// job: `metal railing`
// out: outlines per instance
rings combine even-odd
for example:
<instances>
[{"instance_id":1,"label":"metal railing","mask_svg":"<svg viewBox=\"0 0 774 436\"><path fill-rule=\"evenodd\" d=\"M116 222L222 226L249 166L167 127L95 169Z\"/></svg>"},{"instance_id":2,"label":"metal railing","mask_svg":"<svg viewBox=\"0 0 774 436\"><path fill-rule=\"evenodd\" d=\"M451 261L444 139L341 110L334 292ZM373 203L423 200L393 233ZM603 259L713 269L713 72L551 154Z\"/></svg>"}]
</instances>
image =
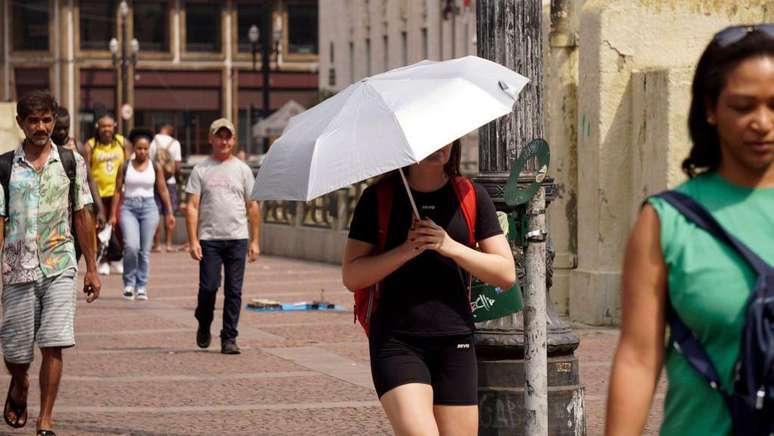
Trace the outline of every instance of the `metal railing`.
<instances>
[{"instance_id":1,"label":"metal railing","mask_svg":"<svg viewBox=\"0 0 774 436\"><path fill-rule=\"evenodd\" d=\"M261 202L263 222L267 223L301 227L309 227L341 231L348 229L357 203L363 191L369 185L370 179L335 191L308 202L290 201L265 201ZM182 189L180 193L183 199L184 187L193 168L191 164L184 164L180 169L179 182ZM254 175L258 172L258 166L250 165Z\"/></svg>"}]
</instances>

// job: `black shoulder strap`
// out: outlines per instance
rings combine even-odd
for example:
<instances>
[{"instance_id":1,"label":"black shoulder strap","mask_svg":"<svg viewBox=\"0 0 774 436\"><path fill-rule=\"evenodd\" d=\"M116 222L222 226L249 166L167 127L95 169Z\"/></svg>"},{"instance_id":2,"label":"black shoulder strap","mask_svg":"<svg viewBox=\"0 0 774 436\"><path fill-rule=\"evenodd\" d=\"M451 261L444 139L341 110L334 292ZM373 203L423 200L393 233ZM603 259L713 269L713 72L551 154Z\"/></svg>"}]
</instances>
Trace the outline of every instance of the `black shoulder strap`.
<instances>
[{"instance_id":1,"label":"black shoulder strap","mask_svg":"<svg viewBox=\"0 0 774 436\"><path fill-rule=\"evenodd\" d=\"M69 181L69 201L72 211L75 212L75 198L76 176L76 161L73 151L62 146L57 146L57 148L61 162Z\"/></svg>"},{"instance_id":2,"label":"black shoulder strap","mask_svg":"<svg viewBox=\"0 0 774 436\"><path fill-rule=\"evenodd\" d=\"M2 185L4 193L5 205L5 217L9 216L10 198L10 181L12 170L15 151L12 150L0 155L0 182Z\"/></svg>"},{"instance_id":3,"label":"black shoulder strap","mask_svg":"<svg viewBox=\"0 0 774 436\"><path fill-rule=\"evenodd\" d=\"M751 264L758 274L764 273L768 265L754 253L747 246L725 230L709 212L697 202L685 194L675 191L667 191L654 196L665 201L676 209L690 221L731 247ZM729 393L723 390L720 378L710 358L698 340L688 326L680 319L669 300L669 293L667 293L666 318L670 328L670 341L676 350L682 353L691 366L703 376L711 387L723 395L725 402L729 402Z\"/></svg>"}]
</instances>

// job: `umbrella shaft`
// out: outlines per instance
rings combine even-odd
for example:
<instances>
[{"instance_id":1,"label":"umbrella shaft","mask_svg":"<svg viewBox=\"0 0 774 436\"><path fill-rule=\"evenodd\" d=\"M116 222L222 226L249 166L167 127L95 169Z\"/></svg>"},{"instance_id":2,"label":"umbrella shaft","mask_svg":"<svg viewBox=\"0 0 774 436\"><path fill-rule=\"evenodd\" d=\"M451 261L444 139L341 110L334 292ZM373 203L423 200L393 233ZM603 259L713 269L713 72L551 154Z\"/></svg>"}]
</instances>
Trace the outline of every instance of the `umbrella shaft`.
<instances>
[{"instance_id":1,"label":"umbrella shaft","mask_svg":"<svg viewBox=\"0 0 774 436\"><path fill-rule=\"evenodd\" d=\"M419 213L408 183L406 177L402 168L398 168L405 188L408 196L415 216L417 220L421 220Z\"/></svg>"}]
</instances>

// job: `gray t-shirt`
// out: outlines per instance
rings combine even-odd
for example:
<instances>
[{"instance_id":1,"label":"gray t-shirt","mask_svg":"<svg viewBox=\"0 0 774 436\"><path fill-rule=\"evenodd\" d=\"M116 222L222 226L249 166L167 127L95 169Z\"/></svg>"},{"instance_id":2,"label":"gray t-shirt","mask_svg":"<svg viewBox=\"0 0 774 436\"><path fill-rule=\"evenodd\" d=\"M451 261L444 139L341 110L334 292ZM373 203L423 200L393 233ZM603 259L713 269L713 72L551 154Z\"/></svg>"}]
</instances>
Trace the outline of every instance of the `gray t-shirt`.
<instances>
[{"instance_id":1,"label":"gray t-shirt","mask_svg":"<svg viewBox=\"0 0 774 436\"><path fill-rule=\"evenodd\" d=\"M209 157L195 166L192 171L185 189L187 193L200 195L198 236L200 240L224 240L247 239L249 235L246 212L246 203L250 198L254 183L254 177L248 165L233 156L222 162Z\"/></svg>"}]
</instances>

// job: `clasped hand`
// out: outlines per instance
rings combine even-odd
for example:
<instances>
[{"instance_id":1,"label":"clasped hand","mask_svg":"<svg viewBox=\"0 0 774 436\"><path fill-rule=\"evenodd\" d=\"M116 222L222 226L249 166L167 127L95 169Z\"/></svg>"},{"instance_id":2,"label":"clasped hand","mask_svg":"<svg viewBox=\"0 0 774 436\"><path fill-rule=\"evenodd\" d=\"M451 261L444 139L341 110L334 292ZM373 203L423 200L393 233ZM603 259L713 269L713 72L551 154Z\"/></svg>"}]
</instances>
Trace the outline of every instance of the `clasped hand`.
<instances>
[{"instance_id":1,"label":"clasped hand","mask_svg":"<svg viewBox=\"0 0 774 436\"><path fill-rule=\"evenodd\" d=\"M410 247L418 254L428 250L433 250L444 256L450 257L459 244L451 238L443 228L435 223L430 219L417 220L415 218L408 233L406 243Z\"/></svg>"}]
</instances>

